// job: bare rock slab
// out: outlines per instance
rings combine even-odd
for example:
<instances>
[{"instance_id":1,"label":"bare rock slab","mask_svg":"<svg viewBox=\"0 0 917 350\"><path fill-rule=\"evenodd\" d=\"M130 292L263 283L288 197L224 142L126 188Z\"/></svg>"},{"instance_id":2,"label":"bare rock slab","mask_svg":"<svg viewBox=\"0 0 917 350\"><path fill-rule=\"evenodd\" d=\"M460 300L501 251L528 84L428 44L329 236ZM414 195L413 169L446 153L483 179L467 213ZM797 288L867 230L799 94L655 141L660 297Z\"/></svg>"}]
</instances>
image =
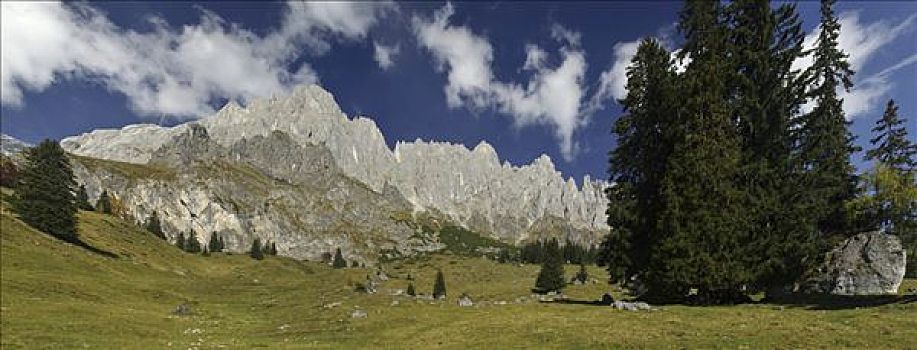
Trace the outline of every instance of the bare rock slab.
<instances>
[{"instance_id":1,"label":"bare rock slab","mask_svg":"<svg viewBox=\"0 0 917 350\"><path fill-rule=\"evenodd\" d=\"M816 271L815 276L806 281L803 289L807 292L840 295L892 295L897 294L905 274L906 262L906 253L898 237L877 231L861 233L849 238L827 253L824 264Z\"/></svg>"}]
</instances>

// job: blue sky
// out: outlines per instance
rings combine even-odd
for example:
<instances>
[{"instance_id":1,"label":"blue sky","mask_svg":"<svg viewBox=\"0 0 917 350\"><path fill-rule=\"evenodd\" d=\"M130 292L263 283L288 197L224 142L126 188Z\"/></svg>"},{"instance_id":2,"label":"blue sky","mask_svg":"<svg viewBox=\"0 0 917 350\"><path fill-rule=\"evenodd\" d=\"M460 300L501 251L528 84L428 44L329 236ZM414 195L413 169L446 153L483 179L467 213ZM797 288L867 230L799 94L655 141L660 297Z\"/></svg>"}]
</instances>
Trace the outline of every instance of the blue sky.
<instances>
[{"instance_id":1,"label":"blue sky","mask_svg":"<svg viewBox=\"0 0 917 350\"><path fill-rule=\"evenodd\" d=\"M495 146L502 159L517 165L527 163L546 152L565 176L605 178L606 154L615 142L609 131L621 108L613 101L622 94L622 71L640 38L654 35L676 50L680 39L673 26L682 3L658 1L638 2L607 2L397 3L111 2L74 4L2 3L2 132L30 142L141 122L172 124L205 116L229 99L243 100L282 93L297 84L315 82L332 92L347 115L362 114L376 120L390 146L400 140L424 139L462 143L471 148L483 139ZM914 136L917 129L917 2L841 2L835 7L842 20L842 47L849 51L857 73L855 90L845 96L853 130L863 143L888 98L896 98ZM814 36L818 18L818 2L800 2L799 7L807 32Z\"/></svg>"}]
</instances>

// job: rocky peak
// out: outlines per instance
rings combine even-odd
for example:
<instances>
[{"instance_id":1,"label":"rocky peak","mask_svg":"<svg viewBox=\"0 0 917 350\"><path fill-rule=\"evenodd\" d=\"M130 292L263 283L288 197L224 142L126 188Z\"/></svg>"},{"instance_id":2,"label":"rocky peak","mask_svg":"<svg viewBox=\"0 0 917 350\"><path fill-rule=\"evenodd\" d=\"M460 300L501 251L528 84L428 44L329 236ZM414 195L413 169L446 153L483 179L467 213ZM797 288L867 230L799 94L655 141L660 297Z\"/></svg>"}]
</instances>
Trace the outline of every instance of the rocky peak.
<instances>
[{"instance_id":1,"label":"rocky peak","mask_svg":"<svg viewBox=\"0 0 917 350\"><path fill-rule=\"evenodd\" d=\"M279 149L290 141L302 147L294 152L308 152L309 147L325 148L334 163L345 175L363 183L375 192L384 192L387 185L399 191L414 207L415 211L435 210L470 228L515 240L524 237L535 221L546 216L556 217L576 228L592 232L598 237L608 229L603 216L606 205L603 182L585 183L580 191L571 180L565 181L549 156L541 155L531 165L516 166L499 163L499 157L491 145L483 141L470 150L463 145L444 142L398 142L393 150L389 149L380 130L371 119L363 117L349 118L343 114L331 94L316 85L296 87L289 96L254 100L245 108L231 101L213 116L171 128L143 125L113 130L100 130L63 140L62 145L69 151L86 156L146 164L152 155L167 141L189 129L189 142L205 131L210 140L228 149L241 140L262 140L264 151L255 156L264 158L263 166L272 168L274 161L292 170L309 165L289 162L278 155L294 156ZM174 161L184 160L181 151L172 149ZM281 140L271 134L281 130L288 140ZM319 156L307 159L322 164ZM208 150L194 149L198 153Z\"/></svg>"}]
</instances>

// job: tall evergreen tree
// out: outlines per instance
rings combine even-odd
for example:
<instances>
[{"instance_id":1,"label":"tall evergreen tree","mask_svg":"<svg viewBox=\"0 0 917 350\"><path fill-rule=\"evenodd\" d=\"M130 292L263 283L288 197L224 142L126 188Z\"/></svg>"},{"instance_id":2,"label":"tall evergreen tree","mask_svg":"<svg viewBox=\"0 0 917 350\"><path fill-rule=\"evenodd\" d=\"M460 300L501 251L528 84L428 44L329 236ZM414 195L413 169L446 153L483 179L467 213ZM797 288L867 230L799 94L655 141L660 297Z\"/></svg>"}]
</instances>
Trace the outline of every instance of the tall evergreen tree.
<instances>
[{"instance_id":1,"label":"tall evergreen tree","mask_svg":"<svg viewBox=\"0 0 917 350\"><path fill-rule=\"evenodd\" d=\"M56 141L45 140L36 146L25 151L25 164L16 183L16 194L12 203L12 207L22 221L38 230L69 242L79 242L76 228L77 220L76 216L77 206L74 190L76 186L69 160L65 152Z\"/></svg>"},{"instance_id":2,"label":"tall evergreen tree","mask_svg":"<svg viewBox=\"0 0 917 350\"><path fill-rule=\"evenodd\" d=\"M221 252L225 250L225 244L224 240L222 236L219 236L219 251Z\"/></svg>"},{"instance_id":3,"label":"tall evergreen tree","mask_svg":"<svg viewBox=\"0 0 917 350\"><path fill-rule=\"evenodd\" d=\"M219 234L215 232L211 234L208 244L208 247L211 252L220 252L222 251L222 247L221 247Z\"/></svg>"},{"instance_id":4,"label":"tall evergreen tree","mask_svg":"<svg viewBox=\"0 0 917 350\"><path fill-rule=\"evenodd\" d=\"M76 199L79 209L83 210L90 211L94 210L93 206L89 202L88 195L86 189L84 185L80 185L77 194Z\"/></svg>"},{"instance_id":5,"label":"tall evergreen tree","mask_svg":"<svg viewBox=\"0 0 917 350\"><path fill-rule=\"evenodd\" d=\"M250 257L257 260L261 260L264 258L262 250L262 245L260 240L261 239L256 237L254 240L250 249Z\"/></svg>"},{"instance_id":6,"label":"tall evergreen tree","mask_svg":"<svg viewBox=\"0 0 917 350\"><path fill-rule=\"evenodd\" d=\"M867 151L865 159L867 160L881 162L886 166L897 171L914 171L917 166L917 143L909 140L906 127L905 128L906 119L899 117L898 112L899 109L893 100L889 100L882 118L877 121L875 126L872 130L875 136L870 141L874 148Z\"/></svg>"},{"instance_id":7,"label":"tall evergreen tree","mask_svg":"<svg viewBox=\"0 0 917 350\"><path fill-rule=\"evenodd\" d=\"M743 255L743 245L747 241L748 227L741 201L743 196L737 182L740 163L740 139L733 120L728 99L729 93L730 63L724 55L728 31L722 20L723 10L719 2L703 1L687 1L681 14L680 29L685 35L686 41L681 54L692 58L680 80L680 92L683 96L678 113L679 119L673 127L675 143L660 188L663 207L658 218L659 230L664 236L653 245L647 271L643 278L651 294L647 297L660 299L677 298L684 296L689 288L696 288L701 297L711 302L728 302L752 277Z\"/></svg>"},{"instance_id":8,"label":"tall evergreen tree","mask_svg":"<svg viewBox=\"0 0 917 350\"><path fill-rule=\"evenodd\" d=\"M332 266L335 268L345 268L347 267L347 263L342 254L341 248L337 248L333 258Z\"/></svg>"},{"instance_id":9,"label":"tall evergreen tree","mask_svg":"<svg viewBox=\"0 0 917 350\"><path fill-rule=\"evenodd\" d=\"M625 281L626 277L636 275L646 266L650 256L650 250L659 235L655 234L657 217L662 205L659 192L662 176L666 172L668 158L673 151L674 108L677 104L675 69L669 52L655 39L645 39L640 44L627 72L627 95L621 102L626 113L615 122L613 133L617 136L617 148L610 153L610 171L612 184L605 193L609 199L608 223L612 230L603 242L600 263L608 268L612 282Z\"/></svg>"},{"instance_id":10,"label":"tall evergreen tree","mask_svg":"<svg viewBox=\"0 0 917 350\"><path fill-rule=\"evenodd\" d=\"M99 198L95 207L98 212L105 214L112 214L112 208L111 199L107 191L108 190L103 190Z\"/></svg>"},{"instance_id":11,"label":"tall evergreen tree","mask_svg":"<svg viewBox=\"0 0 917 350\"><path fill-rule=\"evenodd\" d=\"M838 38L840 31L840 25L833 11L834 0L821 0L821 29L813 52L814 62L806 71L806 84L809 88L807 95L815 104L813 109L799 118L799 155L797 163L799 171L804 174L804 184L798 188L806 193L802 199L810 201L809 210L817 220L821 232L828 234L842 234L849 233L844 204L856 195L857 185L853 167L850 162L850 155L858 149L853 144L853 136L848 130L848 126L842 106L842 101L838 94L839 87L848 90L852 87L851 77L854 74L847 61L848 55L838 48Z\"/></svg>"},{"instance_id":12,"label":"tall evergreen tree","mask_svg":"<svg viewBox=\"0 0 917 350\"><path fill-rule=\"evenodd\" d=\"M147 219L144 225L145 229L149 232L162 239L165 239L165 235L162 229L160 221L158 217L158 213L154 211L152 215Z\"/></svg>"},{"instance_id":13,"label":"tall evergreen tree","mask_svg":"<svg viewBox=\"0 0 917 350\"><path fill-rule=\"evenodd\" d=\"M865 221L867 225L882 228L887 232L899 236L907 252L907 276L912 277L917 276L917 170L915 166L917 162L917 145L909 139L905 125L906 120L898 116L898 107L890 100L881 119L877 121L876 126L872 130L875 136L870 140L873 148L867 151L866 160L874 161L874 167L864 175L864 195L848 203L848 208L860 224Z\"/></svg>"},{"instance_id":14,"label":"tall evergreen tree","mask_svg":"<svg viewBox=\"0 0 917 350\"><path fill-rule=\"evenodd\" d=\"M536 280L535 289L540 292L545 293L553 291L560 291L565 287L565 283L563 265L563 257L557 239L553 239L547 243L544 260L542 264L541 269Z\"/></svg>"},{"instance_id":15,"label":"tall evergreen tree","mask_svg":"<svg viewBox=\"0 0 917 350\"><path fill-rule=\"evenodd\" d=\"M18 179L19 169L9 156L0 154L0 187L14 188Z\"/></svg>"},{"instance_id":16,"label":"tall evergreen tree","mask_svg":"<svg viewBox=\"0 0 917 350\"><path fill-rule=\"evenodd\" d=\"M726 7L730 30L726 57L731 57L733 77L729 79L729 96L730 110L741 140L741 160L738 185L742 199L738 204L747 216L753 235L746 236L741 246L744 256L753 258L744 262L754 276L753 289L775 289L793 281L808 268L807 263L819 248L815 225L806 207L800 205L799 179L791 167L794 145L791 123L804 100L804 84L792 67L793 62L802 55L803 32L795 5L785 4L773 11L767 0L735 0Z\"/></svg>"},{"instance_id":17,"label":"tall evergreen tree","mask_svg":"<svg viewBox=\"0 0 917 350\"><path fill-rule=\"evenodd\" d=\"M446 287L444 275L442 271L438 269L436 276L433 288L433 297L437 299L441 298L445 298L447 293L446 291Z\"/></svg>"},{"instance_id":18,"label":"tall evergreen tree","mask_svg":"<svg viewBox=\"0 0 917 350\"><path fill-rule=\"evenodd\" d=\"M413 283L409 283L408 288L407 286L406 294L409 296L416 296L416 293L415 288Z\"/></svg>"},{"instance_id":19,"label":"tall evergreen tree","mask_svg":"<svg viewBox=\"0 0 917 350\"><path fill-rule=\"evenodd\" d=\"M185 251L192 253L200 253L202 248L198 239L195 231L191 229L191 231L185 242Z\"/></svg>"}]
</instances>

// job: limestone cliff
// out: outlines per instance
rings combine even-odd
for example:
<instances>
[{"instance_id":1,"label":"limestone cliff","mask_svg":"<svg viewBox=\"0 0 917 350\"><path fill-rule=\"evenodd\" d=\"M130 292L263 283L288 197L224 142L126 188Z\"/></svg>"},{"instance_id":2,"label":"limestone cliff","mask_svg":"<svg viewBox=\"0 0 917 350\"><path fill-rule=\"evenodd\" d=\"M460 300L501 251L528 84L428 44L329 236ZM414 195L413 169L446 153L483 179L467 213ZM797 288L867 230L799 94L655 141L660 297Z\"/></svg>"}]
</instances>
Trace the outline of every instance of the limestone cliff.
<instances>
[{"instance_id":1,"label":"limestone cliff","mask_svg":"<svg viewBox=\"0 0 917 350\"><path fill-rule=\"evenodd\" d=\"M206 132L214 145L255 167L279 174L278 178L308 181L309 176L296 174L296 168L286 158L270 152L251 154L233 151L257 136L268 136L279 130L291 144L308 149L324 149L328 154L328 163L343 175L366 185L370 191L378 194L395 192L405 199L413 212L436 212L465 227L516 244L550 230L585 243L596 243L607 230L604 212L607 203L603 193L606 183L585 178L580 189L571 179L564 180L547 155L537 158L532 164L518 167L501 163L494 149L485 141L470 150L463 146L436 142L398 142L393 151L387 147L383 135L372 120L364 117L348 118L340 109L330 93L315 85L297 87L290 96L257 100L244 107L231 102L214 115L195 122L168 128L151 125L136 125L117 130L98 130L63 140L61 144L67 150L77 155L138 164L152 164L173 157L166 167L188 163L190 159L175 159L182 147L172 147L176 155L166 155L161 148L196 125ZM290 150L281 153L293 157Z\"/></svg>"}]
</instances>

